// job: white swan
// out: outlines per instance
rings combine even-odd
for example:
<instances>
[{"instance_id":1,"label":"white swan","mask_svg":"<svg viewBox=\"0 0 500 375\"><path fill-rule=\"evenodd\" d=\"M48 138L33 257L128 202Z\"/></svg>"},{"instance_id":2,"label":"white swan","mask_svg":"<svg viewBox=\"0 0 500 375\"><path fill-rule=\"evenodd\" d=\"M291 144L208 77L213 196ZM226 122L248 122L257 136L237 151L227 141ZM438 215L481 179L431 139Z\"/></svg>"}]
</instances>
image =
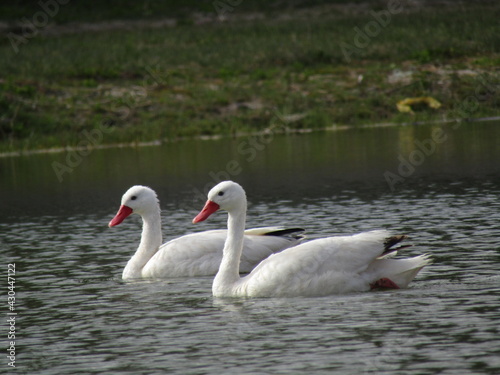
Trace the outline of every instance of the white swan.
<instances>
[{"instance_id":1,"label":"white swan","mask_svg":"<svg viewBox=\"0 0 500 375\"><path fill-rule=\"evenodd\" d=\"M222 261L212 287L213 295L219 297L271 297L320 296L343 293L365 291L378 287L405 288L424 266L432 262L427 255L404 259L385 259L388 254L403 247L395 248L396 244L403 240L406 236L391 236L387 231L381 230L366 232L351 236L331 237L314 240L307 242L273 255L262 261L250 274L241 278L238 271L238 266L242 248L247 205L245 192L241 186L231 181L224 181L215 186L208 194L208 200L203 209L192 221L196 223L202 221L220 208L228 212L228 235L224 248Z\"/></svg>"},{"instance_id":2,"label":"white swan","mask_svg":"<svg viewBox=\"0 0 500 375\"><path fill-rule=\"evenodd\" d=\"M222 257L222 251L227 234L227 230L213 230L190 234L174 239L162 245L161 219L159 202L156 194L151 188L143 186L133 186L123 195L119 210L109 224L109 228L118 225L127 217L133 213L139 214L143 221L143 227L141 239L138 249L128 262L122 274L122 279L145 278L155 278L214 275L217 273ZM241 272L248 272L263 259L273 253L298 244L303 237L300 233L304 231L299 228L267 227L253 229L246 231L243 253L240 268Z\"/></svg>"}]
</instances>

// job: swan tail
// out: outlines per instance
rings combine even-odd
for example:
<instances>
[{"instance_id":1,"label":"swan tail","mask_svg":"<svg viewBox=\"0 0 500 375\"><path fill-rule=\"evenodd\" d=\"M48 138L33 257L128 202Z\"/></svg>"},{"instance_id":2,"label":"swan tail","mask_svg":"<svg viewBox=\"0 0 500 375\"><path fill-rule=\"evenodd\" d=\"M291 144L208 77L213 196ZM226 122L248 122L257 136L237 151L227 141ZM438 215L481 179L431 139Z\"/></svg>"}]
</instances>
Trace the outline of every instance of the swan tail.
<instances>
[{"instance_id":1,"label":"swan tail","mask_svg":"<svg viewBox=\"0 0 500 375\"><path fill-rule=\"evenodd\" d=\"M396 288L406 288L410 282L414 279L420 270L427 265L431 264L432 261L429 255L425 254L416 257L404 259L377 259L368 267L367 271L370 275L370 279L373 280L370 285L372 289L383 287Z\"/></svg>"}]
</instances>

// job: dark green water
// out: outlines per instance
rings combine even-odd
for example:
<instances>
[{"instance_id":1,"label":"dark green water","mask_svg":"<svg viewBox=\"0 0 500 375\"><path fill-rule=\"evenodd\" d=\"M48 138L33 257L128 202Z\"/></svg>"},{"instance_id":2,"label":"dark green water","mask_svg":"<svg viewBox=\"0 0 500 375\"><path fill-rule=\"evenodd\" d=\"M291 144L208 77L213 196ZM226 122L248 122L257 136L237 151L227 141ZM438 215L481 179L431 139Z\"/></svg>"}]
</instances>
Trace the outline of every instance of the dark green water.
<instances>
[{"instance_id":1,"label":"dark green water","mask_svg":"<svg viewBox=\"0 0 500 375\"><path fill-rule=\"evenodd\" d=\"M0 158L0 218L2 278L6 280L8 264L16 264L16 374L162 374L255 373L422 374L499 374L500 368L500 123L478 123L460 125L371 128L292 135L182 142L141 148L98 149L85 153L58 153ZM407 255L430 253L436 263L427 267L406 290L314 298L234 300L218 300L211 297L211 277L122 283L120 273L139 242L140 220L135 216L112 230L106 226L118 209L122 193L134 184L148 185L157 191L161 201L165 240L193 231L224 227L226 218L222 213L205 223L194 226L190 221L205 202L204 190L229 177L245 186L249 201L248 226L287 224L305 227L310 238L384 228L409 234L414 246L406 250ZM4 326L2 347L8 348L7 330ZM10 369L5 355L1 367Z\"/></svg>"}]
</instances>

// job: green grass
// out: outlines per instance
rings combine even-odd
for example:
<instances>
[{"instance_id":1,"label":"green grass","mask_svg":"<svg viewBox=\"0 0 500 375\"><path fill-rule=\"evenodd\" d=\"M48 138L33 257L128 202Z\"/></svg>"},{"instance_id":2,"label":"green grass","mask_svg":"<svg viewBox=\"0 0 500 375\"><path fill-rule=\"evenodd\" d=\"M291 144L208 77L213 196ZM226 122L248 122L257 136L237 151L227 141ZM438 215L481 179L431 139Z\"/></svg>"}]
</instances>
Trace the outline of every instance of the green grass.
<instances>
[{"instance_id":1,"label":"green grass","mask_svg":"<svg viewBox=\"0 0 500 375\"><path fill-rule=\"evenodd\" d=\"M304 3L281 7L262 2L243 2L228 15L226 23L218 21L212 3L203 1L180 6L170 2L125 2L129 7L110 1L101 9L88 10L83 2L74 0L63 7L53 21L70 28L73 32L64 32L54 26L51 33L35 35L15 53L8 37L9 32L21 32L15 27L5 30L0 45L0 151L78 145L83 131L104 126L110 129L103 143L147 141L206 135L261 131L280 121L291 129L316 128L386 122L402 122L450 118L468 97L477 97L479 105L462 113L469 117L498 116L499 103L500 27L498 20L500 8L494 1L475 2L471 5L427 5L421 9L409 8L391 18L390 23L347 59L341 45L355 45L355 26L363 29L374 19L369 10L384 11L386 2L372 2L370 7L345 7L342 1L330 2L317 1L315 7L304 7ZM149 28L144 25L107 30L81 32L71 21L97 22L107 19L134 19L138 14L144 19L154 19L167 14L179 20L176 27ZM443 104L438 110L421 107L413 115L397 112L397 100L416 96L432 96ZM0 5L0 13L15 19L38 11L36 2L17 1L19 8ZM212 21L198 25L193 10L204 12ZM246 14L262 9L262 17L255 20ZM161 7L148 12L132 13L136 7L148 8ZM412 73L398 80L397 71Z\"/></svg>"}]
</instances>

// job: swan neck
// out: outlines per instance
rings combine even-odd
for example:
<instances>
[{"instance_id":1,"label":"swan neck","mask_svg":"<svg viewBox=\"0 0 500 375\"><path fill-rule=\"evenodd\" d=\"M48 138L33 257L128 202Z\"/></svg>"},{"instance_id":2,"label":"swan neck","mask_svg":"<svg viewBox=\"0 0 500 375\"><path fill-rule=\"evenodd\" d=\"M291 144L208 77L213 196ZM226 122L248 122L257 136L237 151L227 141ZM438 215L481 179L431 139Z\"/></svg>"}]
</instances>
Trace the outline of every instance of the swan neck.
<instances>
[{"instance_id":1,"label":"swan neck","mask_svg":"<svg viewBox=\"0 0 500 375\"><path fill-rule=\"evenodd\" d=\"M242 254L246 216L246 208L235 213L230 212L228 218L228 235L223 250L223 256L219 270L214 280L213 290L216 291L231 289L236 282L240 280L239 271L240 259ZM222 294L226 295L231 293L225 292ZM213 294L221 294L219 291Z\"/></svg>"},{"instance_id":2,"label":"swan neck","mask_svg":"<svg viewBox=\"0 0 500 375\"><path fill-rule=\"evenodd\" d=\"M147 263L158 250L162 242L161 223L161 217L158 209L158 212L148 213L141 215L143 222L142 233L140 243L135 253L128 263L123 272L123 278L137 278L141 277L142 270Z\"/></svg>"}]
</instances>

